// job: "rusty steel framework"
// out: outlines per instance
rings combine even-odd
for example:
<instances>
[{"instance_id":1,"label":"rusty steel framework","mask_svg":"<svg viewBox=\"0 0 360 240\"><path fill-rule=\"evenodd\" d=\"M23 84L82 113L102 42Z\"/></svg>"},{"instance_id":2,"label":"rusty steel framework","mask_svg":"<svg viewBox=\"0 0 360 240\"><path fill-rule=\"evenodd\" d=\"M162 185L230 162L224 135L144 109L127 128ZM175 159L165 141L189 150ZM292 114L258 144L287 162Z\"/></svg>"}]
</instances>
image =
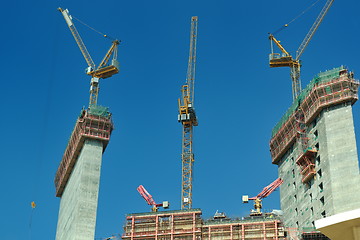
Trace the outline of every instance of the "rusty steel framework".
<instances>
[{"instance_id":1,"label":"rusty steel framework","mask_svg":"<svg viewBox=\"0 0 360 240\"><path fill-rule=\"evenodd\" d=\"M231 239L235 240L266 239L280 240L285 239L285 230L280 219L273 216L251 218L243 220L237 219L219 219L203 220L201 217L202 213L200 209L185 210L169 211L151 213L142 213L128 214L126 220L122 237L123 240L143 240L147 239L156 240L197 240L201 239L210 240Z\"/></svg>"},{"instance_id":2,"label":"rusty steel framework","mask_svg":"<svg viewBox=\"0 0 360 240\"><path fill-rule=\"evenodd\" d=\"M61 197L79 155L86 139L97 139L103 143L103 149L104 151L110 139L110 136L113 129L113 124L111 118L111 114L105 115L98 115L97 113L91 112L91 108L87 110L82 110L80 115L77 121L59 166L54 181L56 189L56 196Z\"/></svg>"},{"instance_id":3,"label":"rusty steel framework","mask_svg":"<svg viewBox=\"0 0 360 240\"><path fill-rule=\"evenodd\" d=\"M316 82L306 95L304 95L304 99L298 103L297 109L301 109L303 116L303 124L309 125L322 110L330 106L342 103L347 103L354 104L358 98L358 90L359 82L353 78L353 74L343 67L339 72L337 77L325 82ZM298 111L294 111L281 126L277 132L273 136L270 141L270 148L272 159L272 163L277 164L286 152L299 138L298 116L297 118ZM303 152L299 155L310 156L305 154L308 149L303 149ZM299 165L302 159L298 159Z\"/></svg>"}]
</instances>

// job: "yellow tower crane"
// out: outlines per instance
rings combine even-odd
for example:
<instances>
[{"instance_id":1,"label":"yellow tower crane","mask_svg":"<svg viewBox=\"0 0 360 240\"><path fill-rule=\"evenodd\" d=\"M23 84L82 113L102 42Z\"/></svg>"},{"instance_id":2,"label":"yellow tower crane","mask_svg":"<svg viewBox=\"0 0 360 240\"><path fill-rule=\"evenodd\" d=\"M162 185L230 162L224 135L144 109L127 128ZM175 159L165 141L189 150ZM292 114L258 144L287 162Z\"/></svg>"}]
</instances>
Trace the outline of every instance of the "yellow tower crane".
<instances>
[{"instance_id":1,"label":"yellow tower crane","mask_svg":"<svg viewBox=\"0 0 360 240\"><path fill-rule=\"evenodd\" d=\"M291 72L290 73L291 78L292 82L292 89L293 101L297 98L301 91L301 87L300 72L301 65L300 58L304 51L316 31L330 8L334 0L327 0L323 8L315 21L307 34L300 45L296 53L296 57L294 58L290 55L275 37L271 33L269 36L271 43L271 53L269 57L270 61L270 67L290 67ZM278 53L274 53L273 46L273 42L275 43L282 53L282 54Z\"/></svg>"},{"instance_id":2,"label":"yellow tower crane","mask_svg":"<svg viewBox=\"0 0 360 240\"><path fill-rule=\"evenodd\" d=\"M74 38L88 65L86 69L86 74L91 76L90 90L90 94L89 107L97 104L98 95L99 91L99 79L102 79L110 77L115 74L119 73L119 64L117 60L117 48L120 43L120 40L113 40L111 46L107 52L105 56L98 66L96 67L93 61L74 24L72 20L72 16L69 13L68 9L57 8L62 14ZM111 56L113 56L111 63L112 64L108 64ZM107 37L107 34L102 36Z\"/></svg>"},{"instance_id":3,"label":"yellow tower crane","mask_svg":"<svg viewBox=\"0 0 360 240\"><path fill-rule=\"evenodd\" d=\"M182 86L182 96L178 99L179 106L179 110L178 121L183 125L182 138L182 184L181 205L181 209L192 209L192 192L193 170L194 157L193 150L193 126L197 126L198 124L194 106L194 85L195 77L196 55L197 30L198 20L198 16L194 16L191 18L190 47L188 65L187 73L186 84Z\"/></svg>"}]
</instances>

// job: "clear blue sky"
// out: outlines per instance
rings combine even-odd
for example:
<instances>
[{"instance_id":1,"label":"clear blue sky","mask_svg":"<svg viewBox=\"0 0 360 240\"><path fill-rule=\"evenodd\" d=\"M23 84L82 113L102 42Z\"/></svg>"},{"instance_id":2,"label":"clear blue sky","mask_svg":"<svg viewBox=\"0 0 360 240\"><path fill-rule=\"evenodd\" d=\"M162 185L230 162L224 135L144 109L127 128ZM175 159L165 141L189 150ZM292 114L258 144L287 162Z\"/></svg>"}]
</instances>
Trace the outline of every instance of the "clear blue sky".
<instances>
[{"instance_id":1,"label":"clear blue sky","mask_svg":"<svg viewBox=\"0 0 360 240\"><path fill-rule=\"evenodd\" d=\"M15 0L4 3L0 17L2 35L1 42L2 69L1 120L2 128L0 182L1 190L0 239L30 239L29 224L31 213L30 201L36 201L37 207L33 213L31 231L32 239L46 240L55 238L59 201L55 196L53 179L76 119L82 107L88 104L89 77L84 74L85 62L61 14L57 11L57 7L68 8L71 14L97 29L123 41L119 48L120 73L100 83L99 104L111 107L116 128L103 158L96 236L105 237L122 232L125 213L149 211L149 207L136 191L138 185L143 184L157 201L169 200L173 209L180 209L181 169L181 125L177 121L177 100L180 95L180 86L185 83L189 44L190 17L195 15L199 17L197 64L195 91L199 125L195 130L195 164L193 206L202 208L204 218L212 216L217 209L233 217L245 216L253 206L241 204L241 195L246 194L254 196L277 177L277 167L271 163L268 145L272 128L289 106L292 98L289 69L270 69L267 64L270 45L266 35L291 20L314 1L261 0L257 1L214 0L150 1L96 1L90 0L68 1L25 1ZM317 72L345 65L359 78L360 34L359 1L343 0L335 2L303 55L302 81L304 87ZM326 1L322 1L277 36L289 52L294 53ZM79 23L75 23L95 62L99 62L111 43ZM280 209L279 193L275 192L264 201L264 209ZM359 131L359 106L354 105L355 128Z\"/></svg>"}]
</instances>

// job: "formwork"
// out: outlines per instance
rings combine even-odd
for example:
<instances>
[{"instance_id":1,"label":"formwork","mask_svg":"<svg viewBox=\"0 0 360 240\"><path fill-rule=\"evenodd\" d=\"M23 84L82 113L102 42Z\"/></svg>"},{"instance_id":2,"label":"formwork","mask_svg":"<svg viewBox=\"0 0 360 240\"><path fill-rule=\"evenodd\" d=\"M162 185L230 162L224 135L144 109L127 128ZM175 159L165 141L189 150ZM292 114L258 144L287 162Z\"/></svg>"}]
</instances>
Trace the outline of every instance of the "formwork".
<instances>
[{"instance_id":1,"label":"formwork","mask_svg":"<svg viewBox=\"0 0 360 240\"><path fill-rule=\"evenodd\" d=\"M145 213L127 214L124 229L124 233L121 238L127 240L143 240L147 239L156 240L172 240L179 239L183 240L210 239L214 240L218 239L227 240L252 240L259 239L263 240L268 239L276 240L285 239L285 232L281 220L273 216L269 217L258 217L254 219L231 219L209 220L203 220L201 217L202 213L200 209L193 209L189 210L183 210Z\"/></svg>"},{"instance_id":2,"label":"formwork","mask_svg":"<svg viewBox=\"0 0 360 240\"><path fill-rule=\"evenodd\" d=\"M89 108L81 111L80 115L77 120L73 131L69 140L56 174L54 182L56 190L56 197L61 197L68 181L72 171L86 139L95 139L101 141L103 144L103 151L105 151L107 145L110 139L110 136L113 129L113 125L111 115L108 111L108 108L100 106L92 106Z\"/></svg>"},{"instance_id":3,"label":"formwork","mask_svg":"<svg viewBox=\"0 0 360 240\"><path fill-rule=\"evenodd\" d=\"M357 101L358 97L357 90L360 83L352 77L354 75L343 66L319 74L313 78L309 85L304 89L280 121L274 128L272 133L272 137L270 141L270 148L273 164L277 164L281 158L296 140L296 137L300 134L297 127L298 123L297 115L300 110L303 115L304 124L308 125L323 109L330 106L346 102L353 104Z\"/></svg>"}]
</instances>

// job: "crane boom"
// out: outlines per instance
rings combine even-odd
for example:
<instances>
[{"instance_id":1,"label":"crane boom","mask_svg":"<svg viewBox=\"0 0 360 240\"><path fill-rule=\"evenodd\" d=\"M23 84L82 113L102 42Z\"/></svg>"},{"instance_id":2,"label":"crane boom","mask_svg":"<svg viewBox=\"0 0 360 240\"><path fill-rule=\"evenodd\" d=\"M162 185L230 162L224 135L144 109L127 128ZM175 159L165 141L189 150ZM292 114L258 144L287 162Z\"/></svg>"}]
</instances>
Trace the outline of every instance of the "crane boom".
<instances>
[{"instance_id":1,"label":"crane boom","mask_svg":"<svg viewBox=\"0 0 360 240\"><path fill-rule=\"evenodd\" d=\"M195 79L196 59L196 53L197 33L198 16L193 16L191 20L190 44L189 56L187 72L187 78L186 82L189 87L189 102L194 105L194 85Z\"/></svg>"},{"instance_id":2,"label":"crane boom","mask_svg":"<svg viewBox=\"0 0 360 240\"><path fill-rule=\"evenodd\" d=\"M152 206L151 210L154 212L157 212L159 208L159 207L168 208L169 208L169 202L165 201L161 203L156 203L152 196L148 192L141 184L137 189L137 190L140 194L145 200L148 204Z\"/></svg>"},{"instance_id":3,"label":"crane boom","mask_svg":"<svg viewBox=\"0 0 360 240\"><path fill-rule=\"evenodd\" d=\"M153 200L152 195L149 194L145 188L141 185L137 188L137 190L140 194L145 200L148 204L149 205L156 205L156 202Z\"/></svg>"},{"instance_id":4,"label":"crane boom","mask_svg":"<svg viewBox=\"0 0 360 240\"><path fill-rule=\"evenodd\" d=\"M324 6L314 23L307 34L302 42L299 47L296 53L296 60L299 60L305 49L309 43L314 34L317 30L322 21L330 8L332 5L334 0L327 0L327 1Z\"/></svg>"},{"instance_id":5,"label":"crane boom","mask_svg":"<svg viewBox=\"0 0 360 240\"><path fill-rule=\"evenodd\" d=\"M263 189L257 196L250 198L249 199L249 200L262 199L267 197L268 196L280 186L283 182L283 181L280 177L273 182L264 188Z\"/></svg>"},{"instance_id":6,"label":"crane boom","mask_svg":"<svg viewBox=\"0 0 360 240\"><path fill-rule=\"evenodd\" d=\"M194 86L195 76L196 54L197 32L198 17L194 15L191 19L190 46L188 65L187 73L186 84L182 86L182 96L179 100L179 110L178 121L182 123L183 127L182 136L182 180L181 203L181 209L192 209L192 192L193 170L194 157L193 150L193 127L198 125L197 119L194 107Z\"/></svg>"},{"instance_id":7,"label":"crane boom","mask_svg":"<svg viewBox=\"0 0 360 240\"><path fill-rule=\"evenodd\" d=\"M268 196L280 186L283 182L284 181L280 178L278 178L270 184L264 188L263 189L257 196L253 197L250 198L246 195L243 196L243 203L247 203L249 200L253 200L254 202L254 206L255 210L251 210L251 216L261 216L262 214L261 210L262 208L262 199L267 197Z\"/></svg>"},{"instance_id":8,"label":"crane boom","mask_svg":"<svg viewBox=\"0 0 360 240\"><path fill-rule=\"evenodd\" d=\"M59 7L58 9L62 14L73 36L75 40L89 67L90 67L93 69L95 69L95 65L85 45L82 40L82 39L77 30L73 22L72 23L72 18L70 14L69 13L68 9L65 9L65 10Z\"/></svg>"}]
</instances>

